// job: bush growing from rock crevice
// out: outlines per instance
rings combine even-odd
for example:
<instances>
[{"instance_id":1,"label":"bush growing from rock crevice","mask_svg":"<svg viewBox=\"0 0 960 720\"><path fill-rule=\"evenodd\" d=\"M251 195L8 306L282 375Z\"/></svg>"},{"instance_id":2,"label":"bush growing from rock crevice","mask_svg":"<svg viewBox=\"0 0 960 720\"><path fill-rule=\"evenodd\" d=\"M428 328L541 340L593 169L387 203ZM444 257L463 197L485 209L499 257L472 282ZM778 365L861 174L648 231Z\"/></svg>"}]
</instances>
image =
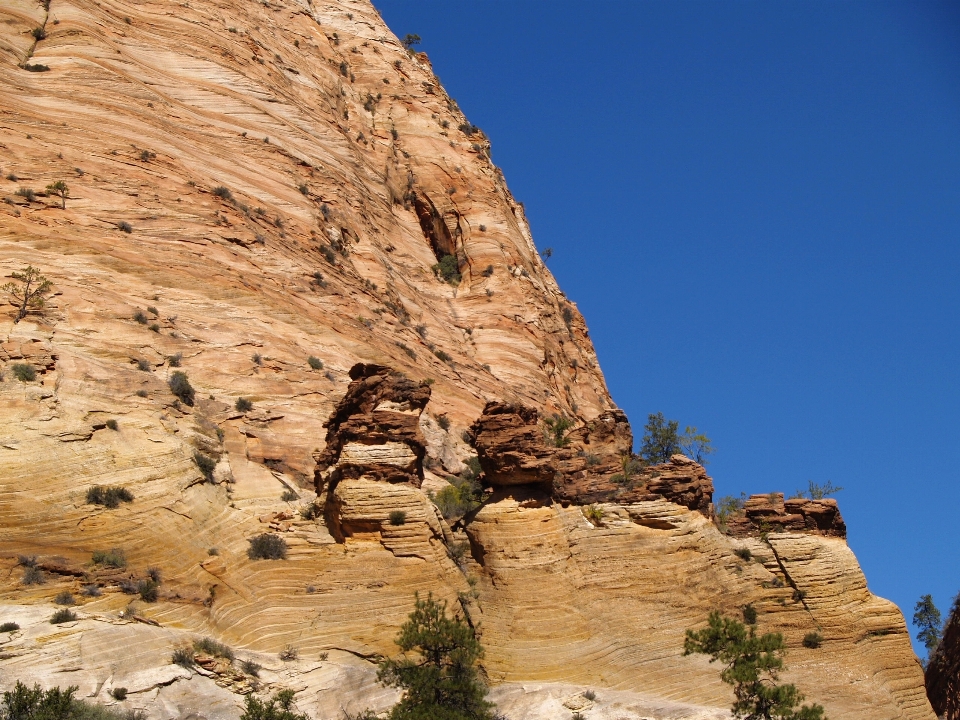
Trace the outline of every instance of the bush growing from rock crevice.
<instances>
[{"instance_id":1,"label":"bush growing from rock crevice","mask_svg":"<svg viewBox=\"0 0 960 720\"><path fill-rule=\"evenodd\" d=\"M222 658L232 662L235 658L234 651L228 646L209 637L206 637L193 642L193 647L196 652Z\"/></svg>"},{"instance_id":2,"label":"bush growing from rock crevice","mask_svg":"<svg viewBox=\"0 0 960 720\"><path fill-rule=\"evenodd\" d=\"M12 365L11 370L14 376L21 382L31 382L36 380L37 375L35 370L31 365L24 363L16 363Z\"/></svg>"},{"instance_id":3,"label":"bush growing from rock crevice","mask_svg":"<svg viewBox=\"0 0 960 720\"><path fill-rule=\"evenodd\" d=\"M185 404L192 407L195 399L195 391L188 379L186 373L179 371L174 371L171 375L168 384L169 388L174 395Z\"/></svg>"},{"instance_id":4,"label":"bush growing from rock crevice","mask_svg":"<svg viewBox=\"0 0 960 720\"><path fill-rule=\"evenodd\" d=\"M125 569L127 563L124 551L120 548L114 548L107 551L95 551L92 555L92 563L118 569Z\"/></svg>"},{"instance_id":5,"label":"bush growing from rock crevice","mask_svg":"<svg viewBox=\"0 0 960 720\"><path fill-rule=\"evenodd\" d=\"M77 620L78 616L72 611L67 608L61 608L54 613L50 620L50 624L60 624Z\"/></svg>"},{"instance_id":6,"label":"bush growing from rock crevice","mask_svg":"<svg viewBox=\"0 0 960 720\"><path fill-rule=\"evenodd\" d=\"M133 494L127 489L117 486L99 486L95 485L87 490L86 497L87 504L91 504L102 505L108 508L117 508L122 501L128 503L134 500Z\"/></svg>"}]
</instances>

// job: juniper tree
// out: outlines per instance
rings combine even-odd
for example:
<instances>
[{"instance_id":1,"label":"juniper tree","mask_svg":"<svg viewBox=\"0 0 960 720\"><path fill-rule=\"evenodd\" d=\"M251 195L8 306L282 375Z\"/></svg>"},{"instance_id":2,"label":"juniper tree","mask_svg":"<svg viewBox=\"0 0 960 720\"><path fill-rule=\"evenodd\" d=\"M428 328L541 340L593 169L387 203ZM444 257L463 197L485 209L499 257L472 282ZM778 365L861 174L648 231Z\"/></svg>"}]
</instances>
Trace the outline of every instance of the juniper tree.
<instances>
[{"instance_id":1,"label":"juniper tree","mask_svg":"<svg viewBox=\"0 0 960 720\"><path fill-rule=\"evenodd\" d=\"M925 645L928 655L927 663L936 650L941 638L942 617L940 612L936 607L930 594L922 595L915 607L915 612L913 618L913 623L919 630L916 638Z\"/></svg>"},{"instance_id":2,"label":"juniper tree","mask_svg":"<svg viewBox=\"0 0 960 720\"><path fill-rule=\"evenodd\" d=\"M18 308L14 321L17 324L31 309L40 310L45 305L46 297L51 292L52 282L41 275L39 269L28 265L22 272L13 272L10 276L21 284L11 282L0 286L0 290L9 294Z\"/></svg>"},{"instance_id":3,"label":"juniper tree","mask_svg":"<svg viewBox=\"0 0 960 720\"><path fill-rule=\"evenodd\" d=\"M678 431L679 423L674 420L666 420L662 412L648 415L648 423L644 426L645 432L639 454L651 464L656 464L668 462L671 456L681 451L680 438Z\"/></svg>"}]
</instances>

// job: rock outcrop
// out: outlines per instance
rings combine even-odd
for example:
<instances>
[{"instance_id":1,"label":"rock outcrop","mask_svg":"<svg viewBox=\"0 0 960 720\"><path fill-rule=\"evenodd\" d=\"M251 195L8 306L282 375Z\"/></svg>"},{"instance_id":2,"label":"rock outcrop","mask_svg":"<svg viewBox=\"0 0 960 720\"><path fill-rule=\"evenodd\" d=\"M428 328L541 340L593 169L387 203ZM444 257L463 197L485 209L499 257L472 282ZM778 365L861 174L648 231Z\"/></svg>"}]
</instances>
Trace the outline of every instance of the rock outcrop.
<instances>
[{"instance_id":1,"label":"rock outcrop","mask_svg":"<svg viewBox=\"0 0 960 720\"><path fill-rule=\"evenodd\" d=\"M424 55L408 52L366 0L272 1L8 0L0 12L0 276L35 265L54 285L45 306L16 323L13 305L0 306L0 616L20 629L0 635L0 684L78 685L80 696L145 712L149 720L234 720L253 681L216 659L189 670L170 663L173 650L208 634L261 667L258 693L292 688L299 710L324 718L387 708L398 695L376 683L376 659L397 652L393 639L421 592L461 609L480 631L494 695L521 717L552 717L584 706L587 687L598 691L590 720L724 717L732 699L713 664L682 655L683 633L716 609L735 614L748 602L758 609L762 629L784 632L790 650L788 675L835 720L869 717L933 720L902 616L894 606L869 594L834 504L751 504L744 531L724 536L711 519L712 482L704 469L682 455L650 468L636 463L629 423L610 399L583 319L539 259L523 212L490 157L490 143L447 95ZM483 502L451 530L429 498L476 453L489 487ZM286 560L251 557L251 540L267 533L284 542ZM86 501L93 485L125 488L134 499L111 507ZM60 626L49 623L60 594L71 593L78 619ZM825 636L822 650L803 648L802 637L815 628ZM153 575L162 578L155 601L137 587ZM59 180L70 186L65 203L43 190ZM572 422L546 440L543 418ZM32 367L36 379L15 377L14 364Z\"/></svg>"},{"instance_id":2,"label":"rock outcrop","mask_svg":"<svg viewBox=\"0 0 960 720\"><path fill-rule=\"evenodd\" d=\"M772 531L796 531L843 538L846 538L846 526L840 514L836 500L830 498L818 499L796 498L784 500L783 493L776 493L753 495L744 503L743 512L728 521L730 533L738 538L750 535L758 535Z\"/></svg>"},{"instance_id":3,"label":"rock outcrop","mask_svg":"<svg viewBox=\"0 0 960 720\"><path fill-rule=\"evenodd\" d=\"M940 643L930 659L925 672L926 691L934 711L941 720L960 720L960 599L954 601L951 613L945 625Z\"/></svg>"}]
</instances>

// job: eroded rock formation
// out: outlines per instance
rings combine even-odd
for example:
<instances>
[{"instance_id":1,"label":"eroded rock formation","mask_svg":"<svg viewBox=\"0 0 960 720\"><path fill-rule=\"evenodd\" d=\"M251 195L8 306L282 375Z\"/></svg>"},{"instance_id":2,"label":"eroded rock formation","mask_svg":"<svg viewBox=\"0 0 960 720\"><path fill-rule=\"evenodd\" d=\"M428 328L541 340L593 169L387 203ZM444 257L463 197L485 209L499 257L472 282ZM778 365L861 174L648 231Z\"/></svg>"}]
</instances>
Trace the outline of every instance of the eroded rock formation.
<instances>
[{"instance_id":1,"label":"eroded rock formation","mask_svg":"<svg viewBox=\"0 0 960 720\"><path fill-rule=\"evenodd\" d=\"M784 500L783 493L776 493L753 495L745 502L742 514L734 517L728 522L730 533L735 536L740 537L765 533L772 531L797 531L842 538L846 538L846 526L840 514L837 501L831 498L819 499L795 498Z\"/></svg>"}]
</instances>

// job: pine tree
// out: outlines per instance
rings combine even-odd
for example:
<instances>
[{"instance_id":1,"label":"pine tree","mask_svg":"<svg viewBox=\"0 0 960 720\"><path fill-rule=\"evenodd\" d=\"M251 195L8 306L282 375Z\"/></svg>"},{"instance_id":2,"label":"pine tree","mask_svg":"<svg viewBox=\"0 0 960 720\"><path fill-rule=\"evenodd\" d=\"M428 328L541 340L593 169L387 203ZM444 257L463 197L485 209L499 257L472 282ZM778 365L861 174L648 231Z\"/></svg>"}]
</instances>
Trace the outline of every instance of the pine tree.
<instances>
[{"instance_id":1,"label":"pine tree","mask_svg":"<svg viewBox=\"0 0 960 720\"><path fill-rule=\"evenodd\" d=\"M826 720L823 707L817 704L796 708L805 698L793 684L776 685L780 671L784 669L783 656L786 650L783 636L778 633L767 633L757 636L755 624L748 628L742 623L715 611L710 614L707 628L699 631L687 630L683 655L706 654L711 656L711 662L719 661L725 665L721 673L721 681L734 686L735 701L732 708L734 717L746 720Z\"/></svg>"},{"instance_id":2,"label":"pine tree","mask_svg":"<svg viewBox=\"0 0 960 720\"><path fill-rule=\"evenodd\" d=\"M492 703L485 700L487 690L477 674L476 663L482 656L482 648L469 625L459 617L447 618L446 604L435 601L430 595L426 600L417 599L409 620L401 627L396 642L405 656L395 660L387 659L379 664L378 679L384 684L403 689L405 694L391 712L389 720L493 720ZM407 656L415 651L416 657Z\"/></svg>"},{"instance_id":3,"label":"pine tree","mask_svg":"<svg viewBox=\"0 0 960 720\"><path fill-rule=\"evenodd\" d=\"M922 595L916 604L913 619L913 624L920 629L916 637L926 647L928 655L928 662L936 650L941 638L942 620L940 611L936 607L930 594Z\"/></svg>"},{"instance_id":4,"label":"pine tree","mask_svg":"<svg viewBox=\"0 0 960 720\"><path fill-rule=\"evenodd\" d=\"M646 432L643 437L640 452L641 457L651 464L667 463L671 456L681 452L680 439L678 431L679 425L678 421L673 420L667 421L662 412L648 415L648 421L644 428Z\"/></svg>"}]
</instances>

